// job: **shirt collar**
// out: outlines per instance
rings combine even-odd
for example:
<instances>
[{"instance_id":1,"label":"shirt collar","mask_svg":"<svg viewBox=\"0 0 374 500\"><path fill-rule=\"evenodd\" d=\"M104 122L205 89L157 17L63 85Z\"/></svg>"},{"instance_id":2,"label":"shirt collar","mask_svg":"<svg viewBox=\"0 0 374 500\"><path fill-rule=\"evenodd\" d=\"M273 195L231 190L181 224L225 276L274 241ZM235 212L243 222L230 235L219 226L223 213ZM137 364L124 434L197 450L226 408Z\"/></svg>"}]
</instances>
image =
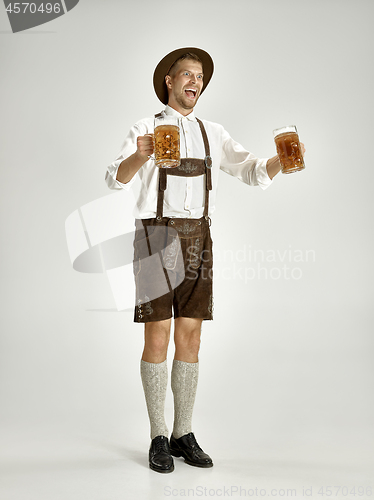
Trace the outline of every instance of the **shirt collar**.
<instances>
[{"instance_id":1,"label":"shirt collar","mask_svg":"<svg viewBox=\"0 0 374 500\"><path fill-rule=\"evenodd\" d=\"M171 116L175 116L179 118L186 119L190 121L196 121L196 116L195 118L194 110L186 116L183 115L178 112L172 108L168 105L166 105L165 110L164 109L165 114Z\"/></svg>"}]
</instances>

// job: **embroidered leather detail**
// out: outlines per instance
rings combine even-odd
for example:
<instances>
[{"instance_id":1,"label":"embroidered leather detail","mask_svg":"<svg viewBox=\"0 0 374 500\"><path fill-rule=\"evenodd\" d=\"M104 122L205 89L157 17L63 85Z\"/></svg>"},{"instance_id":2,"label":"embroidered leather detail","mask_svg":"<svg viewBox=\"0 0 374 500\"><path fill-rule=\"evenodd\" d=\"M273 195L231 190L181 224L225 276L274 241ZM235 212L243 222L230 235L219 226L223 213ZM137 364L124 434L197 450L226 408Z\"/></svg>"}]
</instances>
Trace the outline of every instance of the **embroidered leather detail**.
<instances>
[{"instance_id":1,"label":"embroidered leather detail","mask_svg":"<svg viewBox=\"0 0 374 500\"><path fill-rule=\"evenodd\" d=\"M197 268L199 267L201 262L200 249L200 238L196 238L195 242L194 240L194 245L189 248L188 250L190 254L190 264L193 268Z\"/></svg>"},{"instance_id":2,"label":"embroidered leather detail","mask_svg":"<svg viewBox=\"0 0 374 500\"><path fill-rule=\"evenodd\" d=\"M178 238L174 237L171 243L167 246L166 251L164 257L164 262L165 268L170 269L174 269L174 268L176 264L176 257L179 247L179 243Z\"/></svg>"},{"instance_id":3,"label":"embroidered leather detail","mask_svg":"<svg viewBox=\"0 0 374 500\"><path fill-rule=\"evenodd\" d=\"M186 221L185 221L183 225L178 228L178 232L180 232L184 234L188 234L193 233L196 229L196 224L191 224Z\"/></svg>"},{"instance_id":4,"label":"embroidered leather detail","mask_svg":"<svg viewBox=\"0 0 374 500\"><path fill-rule=\"evenodd\" d=\"M210 295L209 300L208 312L212 314L213 314L214 307L213 298L213 297L214 296Z\"/></svg>"},{"instance_id":5,"label":"embroidered leather detail","mask_svg":"<svg viewBox=\"0 0 374 500\"><path fill-rule=\"evenodd\" d=\"M151 303L148 296L145 296L145 300L148 301L144 303L145 310L145 314L148 315L152 314L153 312L153 310L151 306Z\"/></svg>"},{"instance_id":6,"label":"embroidered leather detail","mask_svg":"<svg viewBox=\"0 0 374 500\"><path fill-rule=\"evenodd\" d=\"M181 163L177 168L179 169L177 170L183 171L187 173L190 173L196 170L197 169L197 165L194 165L190 162L186 162L183 164Z\"/></svg>"}]
</instances>

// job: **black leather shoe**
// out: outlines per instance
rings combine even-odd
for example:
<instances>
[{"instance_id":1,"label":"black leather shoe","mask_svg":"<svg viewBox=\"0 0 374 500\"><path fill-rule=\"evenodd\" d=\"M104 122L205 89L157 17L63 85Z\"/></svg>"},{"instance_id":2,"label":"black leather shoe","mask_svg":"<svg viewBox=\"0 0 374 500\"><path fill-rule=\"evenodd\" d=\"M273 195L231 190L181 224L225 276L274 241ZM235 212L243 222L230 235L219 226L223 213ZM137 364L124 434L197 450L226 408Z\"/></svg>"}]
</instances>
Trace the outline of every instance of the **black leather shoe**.
<instances>
[{"instance_id":1,"label":"black leather shoe","mask_svg":"<svg viewBox=\"0 0 374 500\"><path fill-rule=\"evenodd\" d=\"M149 467L153 470L157 472L164 473L168 473L174 471L174 466L173 459L170 453L168 438L162 435L161 435L154 438L151 442L149 453Z\"/></svg>"},{"instance_id":2,"label":"black leather shoe","mask_svg":"<svg viewBox=\"0 0 374 500\"><path fill-rule=\"evenodd\" d=\"M192 432L191 432L177 439L172 435L170 439L170 451L172 456L178 457L182 456L187 464L194 466L206 468L213 466L213 462L209 455L204 452L198 444L194 435Z\"/></svg>"}]
</instances>

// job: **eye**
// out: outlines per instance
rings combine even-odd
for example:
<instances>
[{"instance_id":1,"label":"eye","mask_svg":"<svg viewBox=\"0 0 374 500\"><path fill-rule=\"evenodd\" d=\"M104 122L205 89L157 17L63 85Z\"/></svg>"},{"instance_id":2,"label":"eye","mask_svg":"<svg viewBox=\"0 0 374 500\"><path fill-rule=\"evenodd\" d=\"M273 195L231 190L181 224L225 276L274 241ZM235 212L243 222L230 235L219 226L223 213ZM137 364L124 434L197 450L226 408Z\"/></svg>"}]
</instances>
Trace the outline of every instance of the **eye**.
<instances>
[{"instance_id":1,"label":"eye","mask_svg":"<svg viewBox=\"0 0 374 500\"><path fill-rule=\"evenodd\" d=\"M184 74L185 75L189 75L189 72L185 71Z\"/></svg>"},{"instance_id":2,"label":"eye","mask_svg":"<svg viewBox=\"0 0 374 500\"><path fill-rule=\"evenodd\" d=\"M202 80L203 78L203 76L202 75L198 75L197 79L198 78Z\"/></svg>"}]
</instances>

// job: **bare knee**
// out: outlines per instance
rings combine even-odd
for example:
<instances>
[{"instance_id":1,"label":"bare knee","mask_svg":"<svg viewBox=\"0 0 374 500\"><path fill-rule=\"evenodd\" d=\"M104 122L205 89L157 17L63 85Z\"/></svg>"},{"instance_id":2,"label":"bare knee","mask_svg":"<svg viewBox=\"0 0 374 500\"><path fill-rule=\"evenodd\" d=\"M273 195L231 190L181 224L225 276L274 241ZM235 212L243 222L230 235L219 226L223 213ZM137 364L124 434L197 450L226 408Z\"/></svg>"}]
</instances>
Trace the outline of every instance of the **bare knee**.
<instances>
[{"instance_id":1,"label":"bare knee","mask_svg":"<svg viewBox=\"0 0 374 500\"><path fill-rule=\"evenodd\" d=\"M176 349L187 350L193 352L197 354L199 350L200 346L200 331L192 331L188 332L184 332L179 334L175 336L175 343Z\"/></svg>"},{"instance_id":2,"label":"bare knee","mask_svg":"<svg viewBox=\"0 0 374 500\"><path fill-rule=\"evenodd\" d=\"M186 318L177 318L181 321L176 321L174 337L175 345L175 359L188 362L198 362L198 353L200 348L201 338L201 320L195 320L183 321L188 319Z\"/></svg>"},{"instance_id":3,"label":"bare knee","mask_svg":"<svg viewBox=\"0 0 374 500\"><path fill-rule=\"evenodd\" d=\"M145 323L145 332L144 336L145 340L144 349L142 359L149 362L156 363L161 363L166 359L168 346L170 337L170 328L171 320L167 320L163 321Z\"/></svg>"}]
</instances>

